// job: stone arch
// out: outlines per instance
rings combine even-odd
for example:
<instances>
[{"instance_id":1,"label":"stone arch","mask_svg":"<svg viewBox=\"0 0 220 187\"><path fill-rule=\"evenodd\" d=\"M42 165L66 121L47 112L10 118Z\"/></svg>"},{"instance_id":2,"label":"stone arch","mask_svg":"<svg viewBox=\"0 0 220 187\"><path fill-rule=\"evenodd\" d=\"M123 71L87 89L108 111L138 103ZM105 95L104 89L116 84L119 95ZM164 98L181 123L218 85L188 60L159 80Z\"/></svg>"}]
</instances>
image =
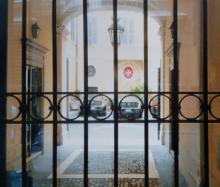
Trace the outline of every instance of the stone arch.
<instances>
[{"instance_id":1,"label":"stone arch","mask_svg":"<svg viewBox=\"0 0 220 187\"><path fill-rule=\"evenodd\" d=\"M57 22L58 22L58 25L65 25L74 17L76 17L83 14L83 2L82 0L77 2L71 1L71 3L64 5L65 9L66 10L62 11L62 6L60 6L60 10ZM166 1L162 0L159 0L155 1L149 1L148 9L149 11L149 16L156 20L156 21L160 23L162 19L161 18L165 16L172 15L167 11L165 9L166 5L167 7ZM143 12L143 1L136 0L119 0L118 3L118 10L123 10L139 12ZM89 8L89 11L101 11L105 10L108 11L112 11L112 0L97 0L98 4L91 5Z\"/></svg>"}]
</instances>

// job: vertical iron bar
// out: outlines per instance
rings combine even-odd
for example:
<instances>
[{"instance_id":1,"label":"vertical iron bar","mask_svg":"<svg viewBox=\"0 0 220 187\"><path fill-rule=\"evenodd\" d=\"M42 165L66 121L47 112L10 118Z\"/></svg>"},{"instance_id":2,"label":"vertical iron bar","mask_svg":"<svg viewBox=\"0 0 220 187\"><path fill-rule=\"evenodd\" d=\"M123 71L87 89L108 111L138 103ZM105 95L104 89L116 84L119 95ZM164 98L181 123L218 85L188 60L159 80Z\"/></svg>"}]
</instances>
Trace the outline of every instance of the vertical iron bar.
<instances>
[{"instance_id":1,"label":"vertical iron bar","mask_svg":"<svg viewBox=\"0 0 220 187\"><path fill-rule=\"evenodd\" d=\"M113 0L113 19L114 37L113 49L114 57L114 186L117 187L118 187L119 183L118 176L118 45L117 26L118 17L117 12L117 0Z\"/></svg>"},{"instance_id":2,"label":"vertical iron bar","mask_svg":"<svg viewBox=\"0 0 220 187\"><path fill-rule=\"evenodd\" d=\"M160 94L161 90L161 68L158 68L158 91ZM161 99L159 95L158 100L158 116L161 117ZM162 122L158 121L158 140L160 140L160 135L161 123Z\"/></svg>"},{"instance_id":3,"label":"vertical iron bar","mask_svg":"<svg viewBox=\"0 0 220 187\"><path fill-rule=\"evenodd\" d=\"M145 108L144 113L145 120L144 127L144 142L145 160L145 173L144 186L147 187L149 186L149 163L148 158L149 146L148 135L149 137L148 129L149 125L148 120L149 116L148 115L148 89L149 91L148 86L148 0L144 0L144 4L143 2L144 8L144 31L144 104Z\"/></svg>"},{"instance_id":4,"label":"vertical iron bar","mask_svg":"<svg viewBox=\"0 0 220 187\"><path fill-rule=\"evenodd\" d=\"M67 85L66 89L67 93L69 92L69 60L67 57L66 71L66 78L67 76L66 83L66 87ZM69 109L68 105L69 101L69 97L67 97L67 104L66 102L67 110L66 108L67 115L67 119L69 119ZM67 131L69 135L69 124L67 124Z\"/></svg>"},{"instance_id":5,"label":"vertical iron bar","mask_svg":"<svg viewBox=\"0 0 220 187\"><path fill-rule=\"evenodd\" d=\"M209 150L208 137L209 133L208 122L208 4L207 0L203 0L203 91L204 109L204 186L209 187Z\"/></svg>"},{"instance_id":6,"label":"vertical iron bar","mask_svg":"<svg viewBox=\"0 0 220 187\"><path fill-rule=\"evenodd\" d=\"M88 9L87 4L87 0L83 0L83 23L84 41L84 187L88 187L88 117L89 113L88 98L88 20L87 13Z\"/></svg>"},{"instance_id":7,"label":"vertical iron bar","mask_svg":"<svg viewBox=\"0 0 220 187\"><path fill-rule=\"evenodd\" d=\"M57 187L57 109L57 72L57 36L56 32L57 34L56 11L56 0L53 0L52 3L52 47L53 65L52 69L53 77L53 187Z\"/></svg>"},{"instance_id":8,"label":"vertical iron bar","mask_svg":"<svg viewBox=\"0 0 220 187\"><path fill-rule=\"evenodd\" d=\"M179 102L179 94L178 96L179 90L179 73L178 54L178 0L173 0L173 22L174 36L173 40L174 48L174 74L173 79L174 77L173 84L174 82L173 91L173 112L174 128L173 126L174 134L174 183L175 187L178 187L179 185L179 126L178 122L179 118L179 110L177 102L178 104Z\"/></svg>"},{"instance_id":9,"label":"vertical iron bar","mask_svg":"<svg viewBox=\"0 0 220 187\"><path fill-rule=\"evenodd\" d=\"M0 180L0 186L6 186L6 135L6 125L7 125L5 120L6 116L6 103L7 83L7 34L8 26L7 21L8 15L7 17L8 11L8 2L7 0L3 0L1 1L0 2L0 21L1 25L0 30L0 81L0 131Z\"/></svg>"},{"instance_id":10,"label":"vertical iron bar","mask_svg":"<svg viewBox=\"0 0 220 187\"><path fill-rule=\"evenodd\" d=\"M22 186L25 187L27 186L27 179L26 160L26 115L27 111L26 104L26 45L27 47L26 40L26 34L27 16L27 2L28 1L24 0L22 2Z\"/></svg>"},{"instance_id":11,"label":"vertical iron bar","mask_svg":"<svg viewBox=\"0 0 220 187\"><path fill-rule=\"evenodd\" d=\"M26 78L28 81L28 85L26 85L27 87L26 86L27 96L27 102L28 100L27 107L27 120L30 121L30 102L29 102L31 97L30 92L32 91L31 88L31 75L32 67L30 65L26 65L26 72L28 67L28 74ZM27 149L27 155L30 156L31 156L31 133L30 131L31 125L30 123L26 123L26 126L28 126L28 133L26 132L27 139L26 142L28 142Z\"/></svg>"}]
</instances>

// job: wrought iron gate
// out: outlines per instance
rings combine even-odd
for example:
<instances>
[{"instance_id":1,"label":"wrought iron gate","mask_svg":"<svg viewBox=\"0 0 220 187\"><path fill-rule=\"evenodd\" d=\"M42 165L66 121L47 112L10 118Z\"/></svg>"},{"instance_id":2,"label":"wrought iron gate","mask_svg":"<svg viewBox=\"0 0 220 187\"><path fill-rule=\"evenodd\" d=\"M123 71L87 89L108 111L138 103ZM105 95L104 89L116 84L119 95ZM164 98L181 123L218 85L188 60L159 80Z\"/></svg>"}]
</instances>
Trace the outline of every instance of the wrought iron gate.
<instances>
[{"instance_id":1,"label":"wrought iron gate","mask_svg":"<svg viewBox=\"0 0 220 187\"><path fill-rule=\"evenodd\" d=\"M114 92L107 92L89 91L88 86L88 15L87 17L88 9L87 0L83 0L83 20L84 42L84 92L59 92L57 86L57 19L57 7L56 0L52 0L52 29L53 45L53 92L31 92L26 90L26 82L27 78L26 73L26 56L27 42L26 38L27 14L27 0L22 0L22 92L18 93L11 93L7 92L7 49L7 36L7 18L8 0L0 0L0 21L1 25L0 30L0 74L1 78L0 87L0 161L0 176L1 186L6 186L6 126L9 124L22 124L22 177L23 187L28 186L27 182L28 180L26 160L26 132L27 124L35 124L40 123L53 125L53 187L57 186L57 127L59 124L80 123L84 124L84 187L88 186L88 123L114 123L114 187L119 185L118 175L119 171L118 166L118 141L119 137L118 128L118 123L144 123L144 138L145 148L144 159L145 163L144 168L145 182L145 186L149 186L148 143L148 123L172 123L173 127L172 140L173 138L174 160L174 177L175 181L174 186L178 186L179 170L179 165L178 161L179 155L179 123L199 123L203 124L204 132L204 166L204 186L209 187L208 130L208 123L216 123L220 120L212 111L212 104L219 95L217 92L208 92L208 74L207 72L208 66L207 31L207 0L203 0L203 92L180 92L178 88L179 80L178 47L178 0L173 0L173 57L174 61L173 80L173 87L172 92L162 92L164 91L155 92L149 91L148 82L148 0L143 0L144 24L144 92L122 92L118 91L118 66L117 23L118 16L117 11L117 0L112 0L113 8L114 42ZM183 114L181 110L181 105L183 100L193 96L200 104L200 110L197 116L192 117L188 117ZM153 101L155 98L160 99L161 97L166 98L171 104L171 108L168 116L162 116L155 113L153 106ZM62 103L68 96L75 99L78 103L76 110L78 114L71 118L63 114L61 109ZM37 116L30 112L31 103L36 99L43 100L48 103L49 107L48 114L44 116ZM98 113L92 111L91 106L96 98L101 96L105 98L109 104L108 113L104 115L101 114L102 110ZM127 106L122 102L129 97L134 97L141 103L137 113L128 114L123 112L123 108ZM6 118L7 102L9 98L15 100L19 106L19 112L12 118ZM144 114L144 119L138 119L138 115ZM149 112L155 118L149 120ZM80 115L84 116L83 120L79 120ZM214 119L210 120L209 117L210 114ZM119 100L119 95L124 96ZM142 99L139 95L143 95ZM89 116L93 116L92 120Z\"/></svg>"}]
</instances>

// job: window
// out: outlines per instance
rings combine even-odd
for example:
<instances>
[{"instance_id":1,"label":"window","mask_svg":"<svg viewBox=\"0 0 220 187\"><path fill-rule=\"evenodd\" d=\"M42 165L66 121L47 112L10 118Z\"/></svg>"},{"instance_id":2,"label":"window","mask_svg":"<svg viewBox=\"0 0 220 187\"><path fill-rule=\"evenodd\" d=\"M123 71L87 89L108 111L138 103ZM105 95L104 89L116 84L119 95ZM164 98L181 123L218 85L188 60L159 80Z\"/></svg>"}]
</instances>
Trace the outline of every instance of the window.
<instances>
[{"instance_id":1,"label":"window","mask_svg":"<svg viewBox=\"0 0 220 187\"><path fill-rule=\"evenodd\" d=\"M94 17L89 17L88 20L88 41L89 45L93 45L97 43L97 31L96 18Z\"/></svg>"},{"instance_id":2,"label":"window","mask_svg":"<svg viewBox=\"0 0 220 187\"><path fill-rule=\"evenodd\" d=\"M121 24L124 29L124 31L121 43L125 45L132 44L134 44L134 24L133 20L129 20L123 19L120 22L119 20L119 24Z\"/></svg>"},{"instance_id":3,"label":"window","mask_svg":"<svg viewBox=\"0 0 220 187\"><path fill-rule=\"evenodd\" d=\"M102 4L102 0L95 0L95 1L93 0L89 0L89 3L90 7L97 8L101 7Z\"/></svg>"},{"instance_id":4,"label":"window","mask_svg":"<svg viewBox=\"0 0 220 187\"><path fill-rule=\"evenodd\" d=\"M71 21L71 40L75 43L77 43L77 38L76 40L77 36L77 19L75 19Z\"/></svg>"}]
</instances>

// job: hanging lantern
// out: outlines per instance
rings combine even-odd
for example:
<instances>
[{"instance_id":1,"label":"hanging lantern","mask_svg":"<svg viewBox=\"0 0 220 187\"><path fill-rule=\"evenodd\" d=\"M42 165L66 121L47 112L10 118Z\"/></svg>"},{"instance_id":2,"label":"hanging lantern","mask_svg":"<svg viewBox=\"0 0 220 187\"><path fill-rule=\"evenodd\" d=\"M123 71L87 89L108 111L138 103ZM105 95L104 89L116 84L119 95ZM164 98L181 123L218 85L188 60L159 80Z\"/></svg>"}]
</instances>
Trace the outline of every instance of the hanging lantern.
<instances>
[{"instance_id":1,"label":"hanging lantern","mask_svg":"<svg viewBox=\"0 0 220 187\"><path fill-rule=\"evenodd\" d=\"M122 37L124 32L124 28L120 25L118 23L119 20L117 20L117 41L118 47L121 43ZM112 24L108 29L109 34L111 43L114 47L114 24Z\"/></svg>"}]
</instances>

